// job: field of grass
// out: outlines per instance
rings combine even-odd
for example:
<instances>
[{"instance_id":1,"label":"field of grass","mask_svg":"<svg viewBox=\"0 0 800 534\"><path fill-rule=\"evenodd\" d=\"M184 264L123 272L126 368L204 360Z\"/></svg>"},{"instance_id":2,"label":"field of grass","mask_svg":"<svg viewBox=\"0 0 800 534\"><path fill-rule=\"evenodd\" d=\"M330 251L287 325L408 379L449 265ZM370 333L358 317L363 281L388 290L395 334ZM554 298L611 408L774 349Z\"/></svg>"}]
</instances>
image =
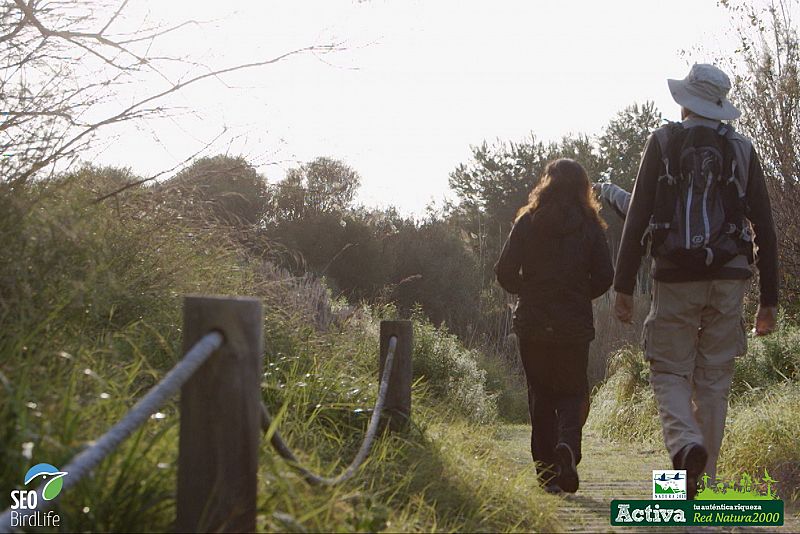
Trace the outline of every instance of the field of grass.
<instances>
[{"instance_id":1,"label":"field of grass","mask_svg":"<svg viewBox=\"0 0 800 534\"><path fill-rule=\"evenodd\" d=\"M394 307L354 305L332 298L322 282L309 277L294 277L244 249L239 229L214 220L211 211L179 194L135 189L105 203L92 203L96 190L115 178L87 169L73 176L0 196L0 484L0 508L9 506L9 491L18 487L28 467L42 461L61 466L122 416L180 357L181 296L189 293L249 295L261 298L265 308L265 366L262 386L264 402L279 421L281 432L304 463L322 474L333 475L349 462L359 445L377 392L378 320L396 317ZM514 531L551 530L557 525L554 505L541 500L532 470L507 465L491 452L502 385L515 379L466 348L452 335L415 313L415 383L413 391L413 423L406 432L381 435L363 469L353 480L334 488L311 487L264 443L260 455L258 528L269 531L336 530ZM80 484L60 496L56 507L67 531L168 531L174 522L178 419L177 403L174 399ZM245 236L248 241L264 240L260 249L268 250L268 241L256 231Z\"/></svg>"}]
</instances>

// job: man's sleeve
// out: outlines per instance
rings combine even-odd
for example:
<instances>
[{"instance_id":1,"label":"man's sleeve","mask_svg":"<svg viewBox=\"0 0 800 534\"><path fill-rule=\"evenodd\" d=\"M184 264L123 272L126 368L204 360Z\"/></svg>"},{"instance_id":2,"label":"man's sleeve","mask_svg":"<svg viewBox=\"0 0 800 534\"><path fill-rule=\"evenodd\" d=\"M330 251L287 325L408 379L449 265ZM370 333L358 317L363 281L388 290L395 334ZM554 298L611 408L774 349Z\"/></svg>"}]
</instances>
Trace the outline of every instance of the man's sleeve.
<instances>
[{"instance_id":1,"label":"man's sleeve","mask_svg":"<svg viewBox=\"0 0 800 534\"><path fill-rule=\"evenodd\" d=\"M522 261L523 252L522 233L522 228L525 217L521 217L514 225L504 245L499 259L494 267L498 282L506 291L513 294L517 294L521 291L522 283L522 277L520 272Z\"/></svg>"},{"instance_id":2,"label":"man's sleeve","mask_svg":"<svg viewBox=\"0 0 800 534\"><path fill-rule=\"evenodd\" d=\"M624 220L629 209L631 193L612 183L604 183L600 185L600 198L603 200Z\"/></svg>"},{"instance_id":3,"label":"man's sleeve","mask_svg":"<svg viewBox=\"0 0 800 534\"><path fill-rule=\"evenodd\" d=\"M647 141L635 182L626 217L617 259L614 286L616 292L632 295L635 286L637 274L645 248L642 242L642 238L648 227L653 210L657 180L662 167L660 147L654 133Z\"/></svg>"},{"instance_id":4,"label":"man's sleeve","mask_svg":"<svg viewBox=\"0 0 800 534\"><path fill-rule=\"evenodd\" d=\"M746 194L748 209L748 216L753 225L757 250L757 266L759 271L760 285L760 305L765 306L777 306L778 300L778 273L777 242L770 200L768 194L762 167L755 150L753 148L748 176L748 185Z\"/></svg>"}]
</instances>

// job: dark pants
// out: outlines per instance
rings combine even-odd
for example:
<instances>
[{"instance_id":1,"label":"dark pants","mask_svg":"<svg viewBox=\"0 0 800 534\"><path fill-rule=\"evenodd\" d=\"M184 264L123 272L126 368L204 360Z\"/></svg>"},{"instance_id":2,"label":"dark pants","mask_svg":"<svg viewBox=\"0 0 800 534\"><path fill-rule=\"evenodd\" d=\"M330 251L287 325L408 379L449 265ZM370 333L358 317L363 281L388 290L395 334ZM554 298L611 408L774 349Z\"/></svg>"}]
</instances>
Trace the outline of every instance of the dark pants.
<instances>
[{"instance_id":1,"label":"dark pants","mask_svg":"<svg viewBox=\"0 0 800 534\"><path fill-rule=\"evenodd\" d=\"M587 369L589 342L571 343L554 343L520 337L520 353L527 380L530 416L532 425L531 448L533 459L537 464L537 473L544 484L555 475L554 466L556 462L554 449L558 443L563 442L569 445L575 454L576 464L581 458L581 434L588 412L588 390Z\"/></svg>"}]
</instances>

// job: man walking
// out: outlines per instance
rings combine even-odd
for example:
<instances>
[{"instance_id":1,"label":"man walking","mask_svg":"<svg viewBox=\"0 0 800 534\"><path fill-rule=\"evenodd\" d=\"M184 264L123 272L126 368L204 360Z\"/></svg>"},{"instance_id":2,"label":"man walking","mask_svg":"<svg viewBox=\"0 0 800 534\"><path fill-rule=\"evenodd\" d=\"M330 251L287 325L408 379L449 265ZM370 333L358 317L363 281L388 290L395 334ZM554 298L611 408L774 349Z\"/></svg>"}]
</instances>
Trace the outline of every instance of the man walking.
<instances>
[{"instance_id":1,"label":"man walking","mask_svg":"<svg viewBox=\"0 0 800 534\"><path fill-rule=\"evenodd\" d=\"M724 429L735 356L746 353L746 333L742 315L743 298L755 263L760 273L760 303L755 322L755 335L767 335L775 329L778 297L776 239L770 204L760 162L751 142L720 121L739 118L740 112L726 99L731 86L728 76L713 65L695 64L684 80L667 80L673 98L681 107L682 123L671 123L658 129L647 141L630 201L617 260L614 287L616 292L615 315L623 322L633 321L633 292L642 255L648 250L653 257L652 274L654 280L651 310L645 321L643 339L666 446L676 469L687 469L687 498L694 498L698 479L705 471L713 482Z\"/></svg>"}]
</instances>

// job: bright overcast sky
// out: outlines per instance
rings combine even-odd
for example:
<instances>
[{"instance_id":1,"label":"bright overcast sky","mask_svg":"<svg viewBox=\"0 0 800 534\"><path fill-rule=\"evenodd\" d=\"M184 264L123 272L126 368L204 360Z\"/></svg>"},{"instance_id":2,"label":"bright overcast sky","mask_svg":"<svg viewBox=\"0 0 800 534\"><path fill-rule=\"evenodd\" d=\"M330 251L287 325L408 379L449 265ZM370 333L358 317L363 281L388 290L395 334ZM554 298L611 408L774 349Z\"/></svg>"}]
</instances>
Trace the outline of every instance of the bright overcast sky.
<instances>
[{"instance_id":1,"label":"bright overcast sky","mask_svg":"<svg viewBox=\"0 0 800 534\"><path fill-rule=\"evenodd\" d=\"M146 128L124 127L98 157L97 162L131 167L137 174L148 175L170 167L189 156L227 127L227 134L212 151L246 155L274 183L288 168L322 155L343 160L359 172L363 180L359 200L369 206L395 205L404 213L421 213L431 200L439 202L447 195L447 177L457 164L469 159L471 146L486 140L520 140L532 133L542 140L555 140L571 132L597 134L615 113L630 103L653 100L668 118L677 118L677 108L667 91L666 77L683 78L690 62L709 62L715 53L734 50L728 13L713 0L547 1L318 1L209 1L131 2L131 14L150 12L152 17L170 24L187 18L212 21L183 31L157 44L161 50L188 56L216 68L271 57L302 46L341 42L348 50L321 56L295 56L275 65L244 71L185 90L168 104L181 107L175 117ZM144 83L136 89L139 95L153 91Z\"/></svg>"}]
</instances>

